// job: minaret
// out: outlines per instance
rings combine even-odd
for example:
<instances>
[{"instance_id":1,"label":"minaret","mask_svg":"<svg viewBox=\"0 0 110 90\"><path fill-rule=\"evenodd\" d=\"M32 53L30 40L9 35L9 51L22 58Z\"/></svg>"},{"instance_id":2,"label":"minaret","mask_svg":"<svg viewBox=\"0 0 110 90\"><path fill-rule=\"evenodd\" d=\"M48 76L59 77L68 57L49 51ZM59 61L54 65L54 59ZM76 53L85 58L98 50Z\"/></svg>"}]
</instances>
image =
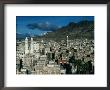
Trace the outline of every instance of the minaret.
<instances>
[{"instance_id":1,"label":"minaret","mask_svg":"<svg viewBox=\"0 0 110 90\"><path fill-rule=\"evenodd\" d=\"M44 43L43 39L41 42Z\"/></svg>"},{"instance_id":2,"label":"minaret","mask_svg":"<svg viewBox=\"0 0 110 90\"><path fill-rule=\"evenodd\" d=\"M38 58L40 57L40 51L39 53L40 46L38 42L36 45L36 54L35 54L37 59Z\"/></svg>"},{"instance_id":3,"label":"minaret","mask_svg":"<svg viewBox=\"0 0 110 90\"><path fill-rule=\"evenodd\" d=\"M33 51L34 48L33 43L33 38L31 36L31 48L30 53L33 53L34 49Z\"/></svg>"},{"instance_id":4,"label":"minaret","mask_svg":"<svg viewBox=\"0 0 110 90\"><path fill-rule=\"evenodd\" d=\"M67 38L67 49L69 46L68 39L68 35Z\"/></svg>"},{"instance_id":5,"label":"minaret","mask_svg":"<svg viewBox=\"0 0 110 90\"><path fill-rule=\"evenodd\" d=\"M28 38L26 36L25 43L25 54L28 54L29 53L28 44Z\"/></svg>"}]
</instances>

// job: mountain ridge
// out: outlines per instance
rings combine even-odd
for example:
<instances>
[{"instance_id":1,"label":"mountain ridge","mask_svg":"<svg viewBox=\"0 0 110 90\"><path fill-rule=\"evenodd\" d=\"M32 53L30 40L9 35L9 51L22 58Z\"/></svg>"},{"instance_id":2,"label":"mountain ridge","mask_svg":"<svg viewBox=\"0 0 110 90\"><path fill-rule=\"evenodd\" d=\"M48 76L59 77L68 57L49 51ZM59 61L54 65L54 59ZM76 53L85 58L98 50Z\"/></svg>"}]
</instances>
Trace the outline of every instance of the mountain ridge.
<instances>
[{"instance_id":1,"label":"mountain ridge","mask_svg":"<svg viewBox=\"0 0 110 90\"><path fill-rule=\"evenodd\" d=\"M69 39L78 39L76 38L80 39L85 38L90 39L94 39L94 21L83 21L76 23L72 22L71 21L68 25L64 26L57 30L52 32L50 32L47 34L41 37L43 37L44 38L57 40L66 39L65 37L68 36L71 38Z\"/></svg>"},{"instance_id":2,"label":"mountain ridge","mask_svg":"<svg viewBox=\"0 0 110 90\"><path fill-rule=\"evenodd\" d=\"M51 32L47 32L46 34L41 36L35 35L34 34L34 38L40 38L52 40L59 41L63 39L63 40L66 39L66 36L69 36L70 39L78 39L76 38L80 39L85 38L90 39L94 39L94 21L90 21L84 20L77 23L73 22L70 22L66 25L62 27ZM31 35L27 33L25 34L20 34L16 33L16 39L24 39L26 37L31 37Z\"/></svg>"}]
</instances>

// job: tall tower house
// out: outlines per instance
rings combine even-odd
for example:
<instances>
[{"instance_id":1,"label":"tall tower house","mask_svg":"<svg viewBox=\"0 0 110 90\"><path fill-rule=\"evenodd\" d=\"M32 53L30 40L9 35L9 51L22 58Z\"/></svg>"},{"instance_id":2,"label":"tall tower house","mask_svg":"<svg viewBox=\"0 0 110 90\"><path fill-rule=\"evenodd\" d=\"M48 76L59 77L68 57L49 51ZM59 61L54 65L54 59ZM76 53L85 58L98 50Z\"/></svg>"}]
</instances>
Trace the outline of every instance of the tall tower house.
<instances>
[{"instance_id":1,"label":"tall tower house","mask_svg":"<svg viewBox=\"0 0 110 90\"><path fill-rule=\"evenodd\" d=\"M33 53L34 49L34 47L33 38L31 36L31 47L30 45L31 48L30 53Z\"/></svg>"},{"instance_id":2,"label":"tall tower house","mask_svg":"<svg viewBox=\"0 0 110 90\"><path fill-rule=\"evenodd\" d=\"M25 43L25 54L28 54L29 53L28 44L28 38L26 36Z\"/></svg>"}]
</instances>

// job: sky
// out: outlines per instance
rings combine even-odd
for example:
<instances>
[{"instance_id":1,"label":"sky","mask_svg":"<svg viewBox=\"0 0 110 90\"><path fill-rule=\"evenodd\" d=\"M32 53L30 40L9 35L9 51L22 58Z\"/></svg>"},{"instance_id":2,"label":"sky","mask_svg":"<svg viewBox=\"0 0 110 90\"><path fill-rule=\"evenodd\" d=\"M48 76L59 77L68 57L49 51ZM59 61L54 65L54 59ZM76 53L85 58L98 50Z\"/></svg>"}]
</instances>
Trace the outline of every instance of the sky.
<instances>
[{"instance_id":1,"label":"sky","mask_svg":"<svg viewBox=\"0 0 110 90\"><path fill-rule=\"evenodd\" d=\"M94 20L94 16L16 16L16 32L20 34L26 34L26 33L34 35L41 35L47 32L50 32L55 30L63 26L65 26L69 24L70 22L74 22L76 23L83 20L87 20L92 21Z\"/></svg>"}]
</instances>

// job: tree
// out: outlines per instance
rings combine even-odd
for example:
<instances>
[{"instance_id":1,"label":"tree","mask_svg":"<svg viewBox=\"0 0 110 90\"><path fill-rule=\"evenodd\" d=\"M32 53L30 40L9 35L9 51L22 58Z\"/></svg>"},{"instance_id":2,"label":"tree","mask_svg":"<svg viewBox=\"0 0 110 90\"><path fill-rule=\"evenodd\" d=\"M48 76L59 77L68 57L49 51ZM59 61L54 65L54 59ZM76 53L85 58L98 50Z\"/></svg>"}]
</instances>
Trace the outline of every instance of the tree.
<instances>
[{"instance_id":1,"label":"tree","mask_svg":"<svg viewBox=\"0 0 110 90\"><path fill-rule=\"evenodd\" d=\"M23 62L21 58L20 61L19 71L21 71L21 68L23 68L23 63L21 62Z\"/></svg>"},{"instance_id":2,"label":"tree","mask_svg":"<svg viewBox=\"0 0 110 90\"><path fill-rule=\"evenodd\" d=\"M29 72L27 68L26 70L26 74L29 74Z\"/></svg>"},{"instance_id":3,"label":"tree","mask_svg":"<svg viewBox=\"0 0 110 90\"><path fill-rule=\"evenodd\" d=\"M72 69L71 71L72 67L72 66L69 65L71 64L66 64L66 74L72 74Z\"/></svg>"},{"instance_id":4,"label":"tree","mask_svg":"<svg viewBox=\"0 0 110 90\"><path fill-rule=\"evenodd\" d=\"M73 54L73 56L69 58L69 63L72 63L72 65L75 61L75 56Z\"/></svg>"}]
</instances>

